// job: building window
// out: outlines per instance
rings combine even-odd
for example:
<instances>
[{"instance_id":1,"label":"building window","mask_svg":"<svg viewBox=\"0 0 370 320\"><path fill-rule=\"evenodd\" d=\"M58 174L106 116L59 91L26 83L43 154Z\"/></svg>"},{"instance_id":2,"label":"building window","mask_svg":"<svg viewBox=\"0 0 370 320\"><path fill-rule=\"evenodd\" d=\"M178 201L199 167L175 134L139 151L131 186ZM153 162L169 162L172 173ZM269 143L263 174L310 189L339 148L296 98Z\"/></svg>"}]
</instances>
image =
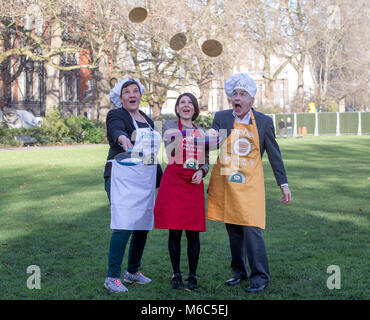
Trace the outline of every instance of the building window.
<instances>
[{"instance_id":1,"label":"building window","mask_svg":"<svg viewBox=\"0 0 370 320\"><path fill-rule=\"evenodd\" d=\"M62 93L62 102L76 102L79 100L78 97L79 87L78 89L79 71L77 70L70 71L61 71ZM65 66L78 65L79 56L76 54L67 53L63 53L61 57L61 65Z\"/></svg>"}]
</instances>

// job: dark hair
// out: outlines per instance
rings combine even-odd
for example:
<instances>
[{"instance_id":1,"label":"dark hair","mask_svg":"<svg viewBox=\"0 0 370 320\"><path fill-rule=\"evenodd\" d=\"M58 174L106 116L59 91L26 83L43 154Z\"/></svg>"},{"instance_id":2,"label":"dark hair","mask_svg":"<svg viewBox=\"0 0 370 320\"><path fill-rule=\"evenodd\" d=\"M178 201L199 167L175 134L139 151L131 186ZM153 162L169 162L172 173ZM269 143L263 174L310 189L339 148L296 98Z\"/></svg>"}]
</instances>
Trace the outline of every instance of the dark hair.
<instances>
[{"instance_id":1,"label":"dark hair","mask_svg":"<svg viewBox=\"0 0 370 320\"><path fill-rule=\"evenodd\" d=\"M121 88L121 92L120 97L122 96L122 90L127 87L133 84L135 84L138 88L141 95L141 90L139 85L134 79L130 79L124 83Z\"/></svg>"},{"instance_id":2,"label":"dark hair","mask_svg":"<svg viewBox=\"0 0 370 320\"><path fill-rule=\"evenodd\" d=\"M192 121L195 121L199 115L200 111L198 102L196 98L193 94L186 92L187 93L183 93L177 98L175 106L175 112L177 117L180 118L180 117L176 109L176 108L179 104L180 101L182 97L186 95L187 96L191 99L194 109L194 114L192 118Z\"/></svg>"}]
</instances>

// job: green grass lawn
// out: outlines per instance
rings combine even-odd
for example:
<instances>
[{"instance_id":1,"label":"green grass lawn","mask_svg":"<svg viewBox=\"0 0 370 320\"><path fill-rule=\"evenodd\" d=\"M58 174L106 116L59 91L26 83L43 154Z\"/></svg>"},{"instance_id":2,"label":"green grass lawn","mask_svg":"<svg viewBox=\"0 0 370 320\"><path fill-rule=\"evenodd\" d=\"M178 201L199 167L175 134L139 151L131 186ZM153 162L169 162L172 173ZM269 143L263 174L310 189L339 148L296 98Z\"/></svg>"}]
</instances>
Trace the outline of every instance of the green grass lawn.
<instances>
[{"instance_id":1,"label":"green grass lawn","mask_svg":"<svg viewBox=\"0 0 370 320\"><path fill-rule=\"evenodd\" d=\"M224 223L207 221L207 231L201 234L201 252L198 270L199 289L193 292L171 289L169 283L172 273L167 247L167 230L154 230L149 233L141 270L154 281L147 286L129 285L129 292L125 294L110 294L102 287L106 275L108 247L111 233L109 204L104 190L102 173L108 148L106 145L83 146L64 148L43 148L0 152L0 300L25 299L131 299L157 300L210 299L217 300L246 299L369 299L369 257L370 177L370 136L350 136L346 137L310 137L298 139L280 139L279 142L285 163L293 199L289 207L279 203L281 193L277 186L265 155L264 159L267 211L267 227L264 234L270 262L271 281L267 289L257 294L247 294L244 290L248 283L233 287L226 287L223 282L231 276L229 243ZM27 288L27 267L31 265L38 265L41 271L41 290ZM339 265L341 273L341 288L332 290L327 289L326 281L330 275L327 271L329 265ZM183 234L182 266L183 272L187 273L186 238ZM127 264L127 254L123 266ZM207 189L209 174L206 180Z\"/></svg>"}]
</instances>

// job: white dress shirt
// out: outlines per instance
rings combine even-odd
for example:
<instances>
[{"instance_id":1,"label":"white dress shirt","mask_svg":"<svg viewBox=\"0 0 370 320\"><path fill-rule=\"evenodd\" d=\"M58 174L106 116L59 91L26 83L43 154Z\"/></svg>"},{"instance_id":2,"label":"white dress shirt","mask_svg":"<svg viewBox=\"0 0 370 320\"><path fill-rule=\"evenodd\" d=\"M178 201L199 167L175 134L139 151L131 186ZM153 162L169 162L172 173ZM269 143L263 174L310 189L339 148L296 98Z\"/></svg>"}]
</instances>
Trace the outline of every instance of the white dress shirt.
<instances>
[{"instance_id":1,"label":"white dress shirt","mask_svg":"<svg viewBox=\"0 0 370 320\"><path fill-rule=\"evenodd\" d=\"M253 109L250 109L248 113L245 115L243 119L240 119L236 114L234 110L232 113L232 114L236 120L237 124L238 123L249 125L250 124L251 114L251 110Z\"/></svg>"}]
</instances>

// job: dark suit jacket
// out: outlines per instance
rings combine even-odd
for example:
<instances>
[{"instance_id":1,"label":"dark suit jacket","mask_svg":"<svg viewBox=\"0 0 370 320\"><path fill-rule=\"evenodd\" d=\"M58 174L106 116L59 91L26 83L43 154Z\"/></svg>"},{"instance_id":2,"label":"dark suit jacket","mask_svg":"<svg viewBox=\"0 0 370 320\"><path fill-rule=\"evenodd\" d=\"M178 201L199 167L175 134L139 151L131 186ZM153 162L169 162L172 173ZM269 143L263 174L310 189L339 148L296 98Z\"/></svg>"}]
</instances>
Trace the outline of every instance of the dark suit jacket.
<instances>
[{"instance_id":1,"label":"dark suit jacket","mask_svg":"<svg viewBox=\"0 0 370 320\"><path fill-rule=\"evenodd\" d=\"M280 150L275 138L275 132L273 122L271 118L267 116L262 113L256 111L252 108L257 127L259 138L261 157L262 159L265 149L267 153L269 161L273 171L277 184L280 185L288 182L285 169ZM233 110L231 109L217 112L216 113L212 124L212 128L216 130L227 129L227 136L229 136L233 127L235 117L232 114Z\"/></svg>"}]
</instances>

